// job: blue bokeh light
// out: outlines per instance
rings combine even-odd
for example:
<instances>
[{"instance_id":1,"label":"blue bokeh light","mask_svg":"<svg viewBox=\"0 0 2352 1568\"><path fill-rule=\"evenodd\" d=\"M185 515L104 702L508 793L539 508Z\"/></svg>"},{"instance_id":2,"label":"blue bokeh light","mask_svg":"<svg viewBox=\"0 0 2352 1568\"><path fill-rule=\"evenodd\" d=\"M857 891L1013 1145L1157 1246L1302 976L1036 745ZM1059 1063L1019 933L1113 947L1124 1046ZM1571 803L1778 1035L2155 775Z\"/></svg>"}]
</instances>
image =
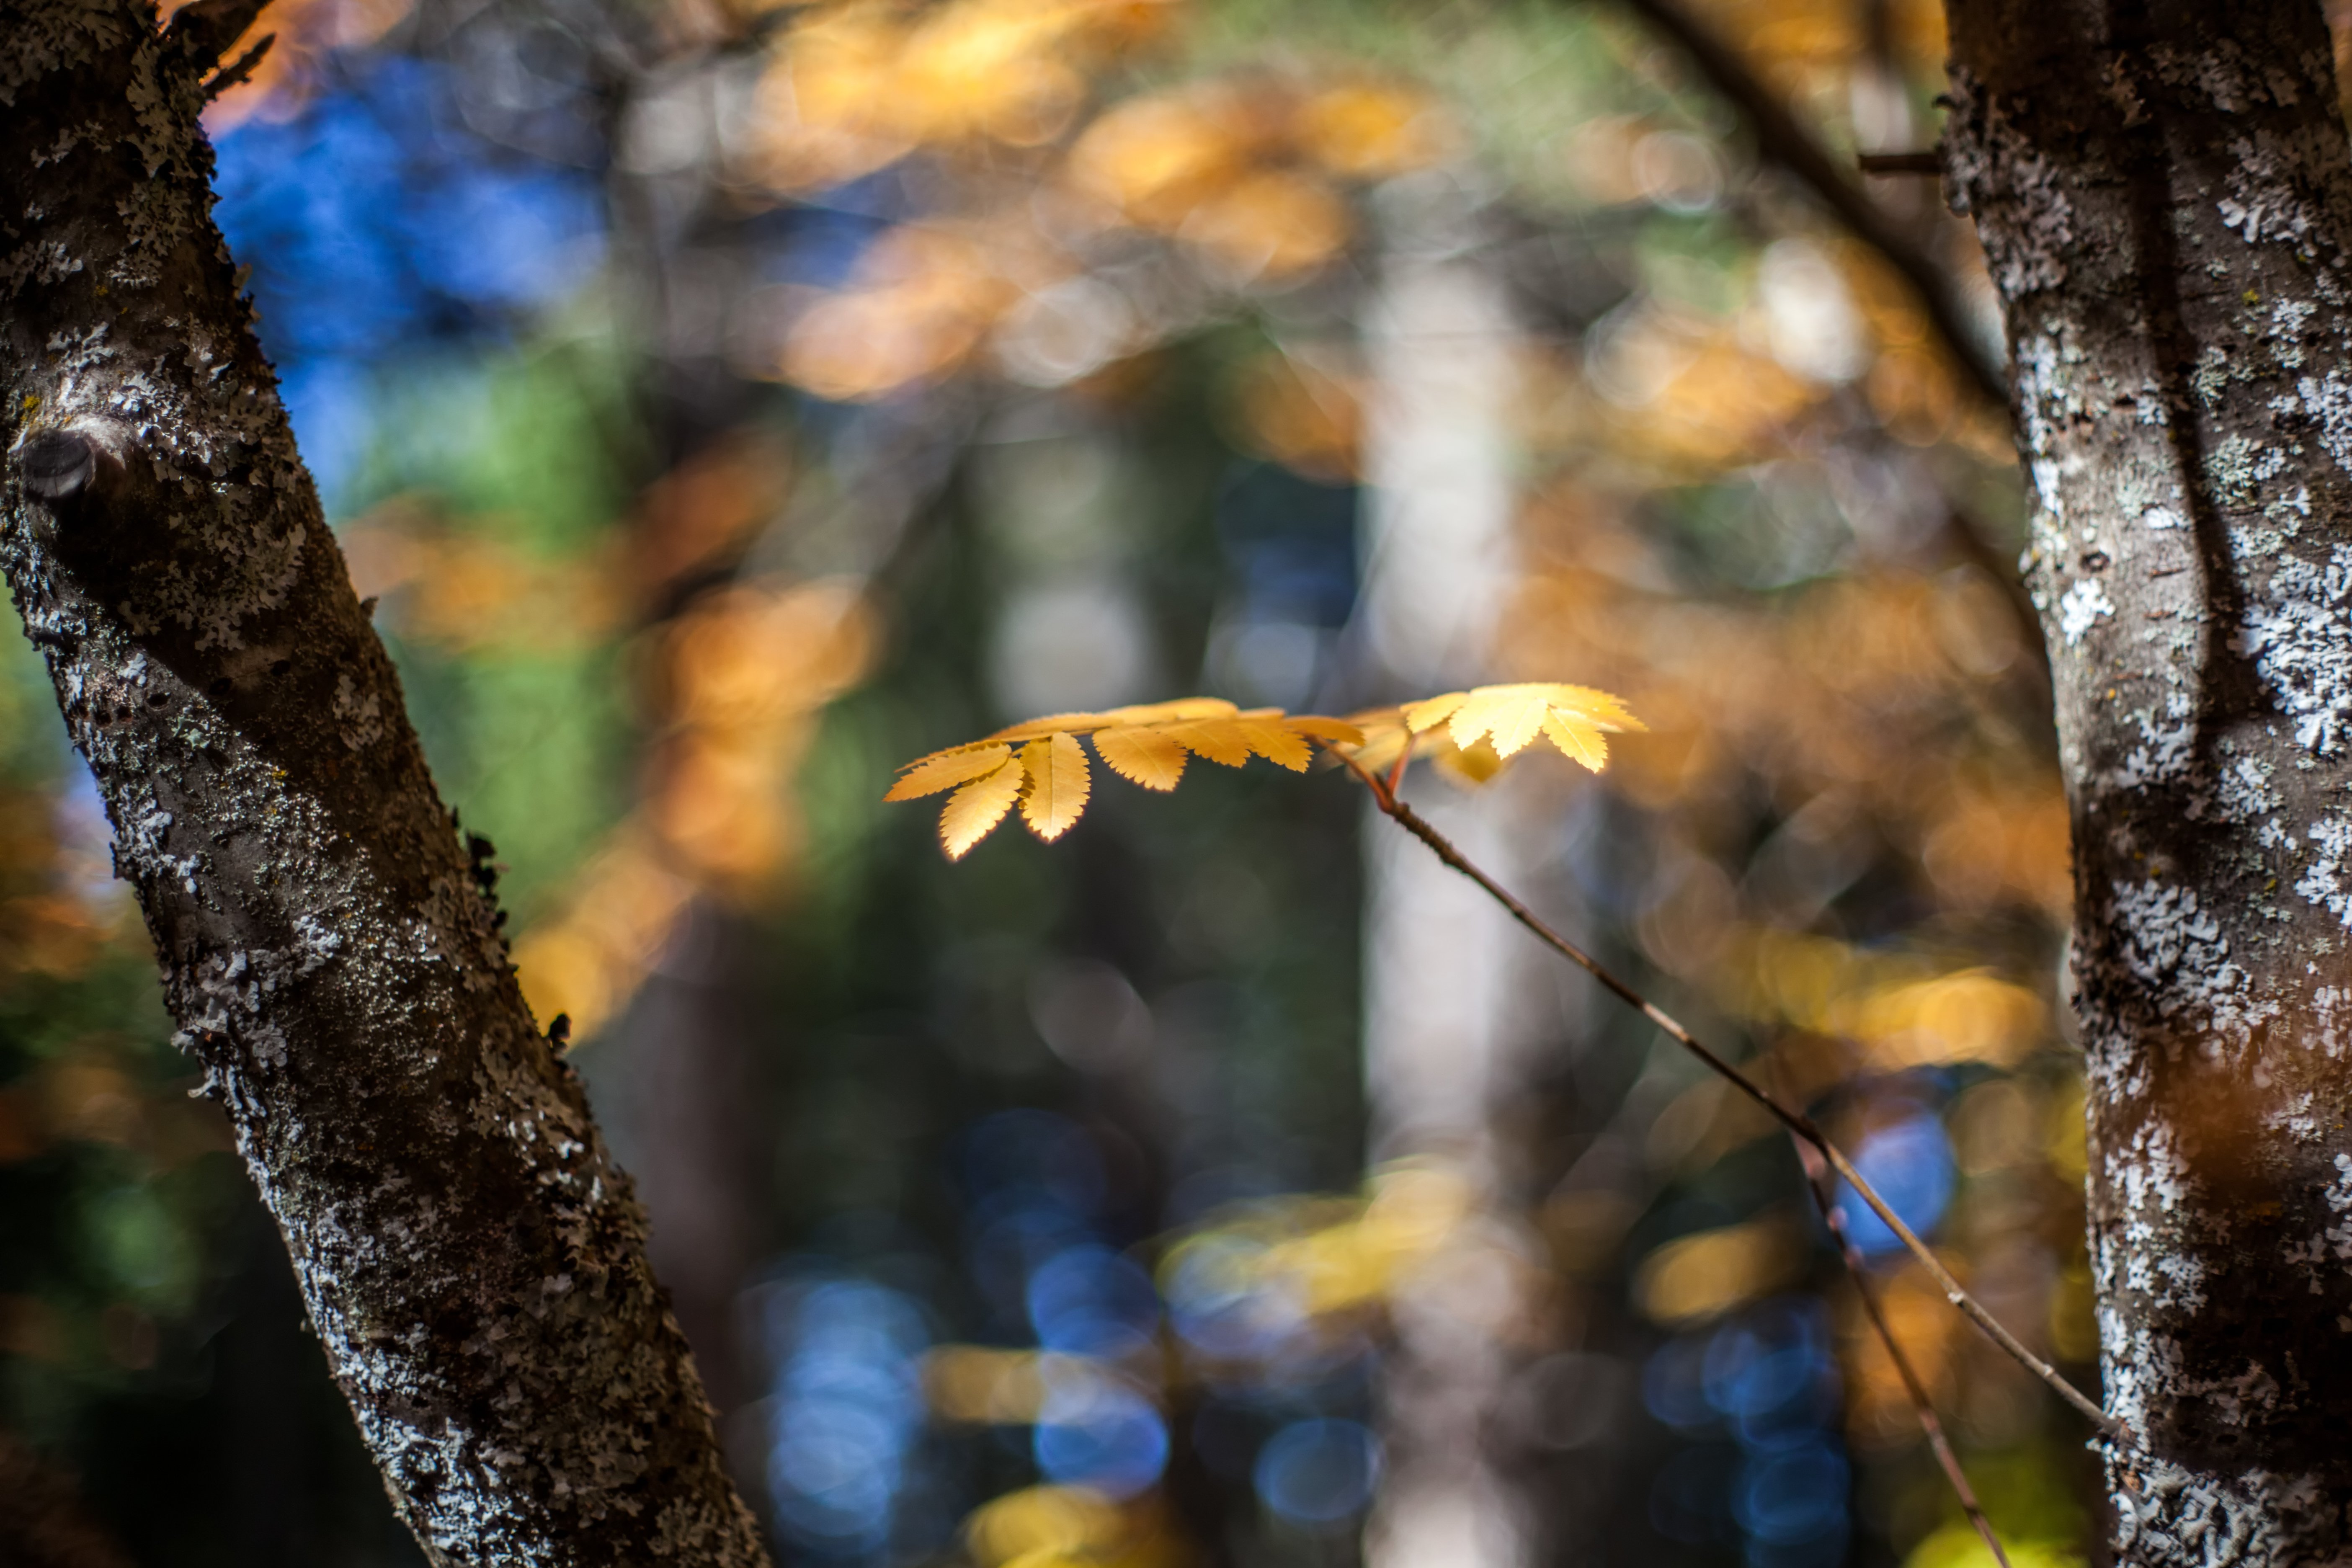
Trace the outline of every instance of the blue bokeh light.
<instances>
[{"instance_id":1,"label":"blue bokeh light","mask_svg":"<svg viewBox=\"0 0 2352 1568\"><path fill-rule=\"evenodd\" d=\"M1375 1436L1360 1423L1347 1419L1322 1418L1294 1421L1270 1437L1261 1449L1252 1473L1257 1494L1275 1513L1296 1524L1329 1526L1356 1515L1368 1505L1381 1473L1381 1449Z\"/></svg>"},{"instance_id":2,"label":"blue bokeh light","mask_svg":"<svg viewBox=\"0 0 2352 1568\"><path fill-rule=\"evenodd\" d=\"M1138 1353L1150 1347L1159 1318L1159 1296L1149 1276L1132 1261L1098 1245L1066 1247L1045 1262L1029 1279L1026 1306L1040 1346L1052 1351L1113 1361Z\"/></svg>"},{"instance_id":3,"label":"blue bokeh light","mask_svg":"<svg viewBox=\"0 0 2352 1568\"><path fill-rule=\"evenodd\" d=\"M1709 1339L1704 1334L1685 1334L1668 1340L1651 1354L1643 1370L1642 1387L1644 1405L1660 1423L1681 1431L1710 1426L1723 1414L1708 1397L1704 1366Z\"/></svg>"},{"instance_id":4,"label":"blue bokeh light","mask_svg":"<svg viewBox=\"0 0 2352 1568\"><path fill-rule=\"evenodd\" d=\"M1846 1460L1828 1438L1817 1437L1808 1442L1747 1457L1732 1486L1733 1517L1752 1539L1780 1547L1844 1537L1850 1478Z\"/></svg>"},{"instance_id":5,"label":"blue bokeh light","mask_svg":"<svg viewBox=\"0 0 2352 1568\"><path fill-rule=\"evenodd\" d=\"M1311 1330L1303 1306L1286 1285L1266 1283L1263 1270L1253 1266L1261 1245L1240 1237L1210 1237L1183 1250L1164 1282L1170 1316L1180 1337L1211 1362L1279 1361L1309 1354Z\"/></svg>"},{"instance_id":6,"label":"blue bokeh light","mask_svg":"<svg viewBox=\"0 0 2352 1568\"><path fill-rule=\"evenodd\" d=\"M768 1337L778 1365L771 1408L768 1489L782 1531L797 1544L823 1555L869 1556L888 1542L895 1503L906 1479L908 1454L927 1418L916 1365L929 1339L919 1310L899 1291L862 1280L831 1280L779 1291L766 1314Z\"/></svg>"},{"instance_id":7,"label":"blue bokeh light","mask_svg":"<svg viewBox=\"0 0 2352 1568\"><path fill-rule=\"evenodd\" d=\"M449 68L402 56L382 56L283 120L256 115L216 138L215 219L238 260L249 268L262 343L279 369L282 395L306 460L331 510L368 448L377 374L396 357L504 331L517 316L565 298L600 268L605 247L603 195L593 174L503 153L463 131Z\"/></svg>"},{"instance_id":8,"label":"blue bokeh light","mask_svg":"<svg viewBox=\"0 0 2352 1568\"><path fill-rule=\"evenodd\" d=\"M1750 1568L1833 1568L1843 1559L1849 1528L1847 1462L1836 1430L1841 1403L1827 1309L1813 1298L1780 1297L1757 1303L1713 1328L1670 1339L1653 1353L1643 1372L1644 1403L1664 1424L1696 1437L1727 1432L1731 1444L1709 1439L1670 1458L1653 1482L1652 1521L1668 1538L1692 1544L1742 1542Z\"/></svg>"},{"instance_id":9,"label":"blue bokeh light","mask_svg":"<svg viewBox=\"0 0 2352 1568\"><path fill-rule=\"evenodd\" d=\"M1939 1223L1953 1194L1954 1155L1941 1123L1933 1114L1921 1110L1869 1132L1854 1155L1854 1165L1906 1225L1923 1236ZM1888 1254L1903 1246L1893 1231L1849 1187L1841 1197L1840 1206L1854 1245L1866 1255Z\"/></svg>"},{"instance_id":10,"label":"blue bokeh light","mask_svg":"<svg viewBox=\"0 0 2352 1568\"><path fill-rule=\"evenodd\" d=\"M1133 1496L1155 1483L1164 1469L1170 1450L1169 1432L1159 1410L1141 1395L1121 1383L1092 1376L1057 1379L1049 1385L1033 1436L1033 1456L1040 1470L1055 1483L1087 1487L1118 1500Z\"/></svg>"},{"instance_id":11,"label":"blue bokeh light","mask_svg":"<svg viewBox=\"0 0 2352 1568\"><path fill-rule=\"evenodd\" d=\"M1731 1421L1734 1435L1749 1450L1802 1439L1811 1430L1832 1424L1836 1414L1835 1368L1825 1310L1817 1300L1784 1298L1762 1303L1722 1326L1709 1338L1700 1359L1700 1374L1706 1403Z\"/></svg>"}]
</instances>

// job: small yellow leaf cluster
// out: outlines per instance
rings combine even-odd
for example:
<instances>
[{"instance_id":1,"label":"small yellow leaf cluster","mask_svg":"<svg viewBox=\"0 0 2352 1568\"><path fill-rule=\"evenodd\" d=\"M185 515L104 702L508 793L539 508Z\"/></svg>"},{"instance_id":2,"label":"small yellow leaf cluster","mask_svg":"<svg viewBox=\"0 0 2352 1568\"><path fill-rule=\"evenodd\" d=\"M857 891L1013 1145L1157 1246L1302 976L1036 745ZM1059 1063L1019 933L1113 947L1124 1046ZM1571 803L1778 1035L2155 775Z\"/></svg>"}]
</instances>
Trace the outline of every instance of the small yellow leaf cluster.
<instances>
[{"instance_id":1,"label":"small yellow leaf cluster","mask_svg":"<svg viewBox=\"0 0 2352 1568\"><path fill-rule=\"evenodd\" d=\"M1408 744L1416 758L1427 758L1461 782L1483 783L1541 734L1565 756L1597 773L1607 764L1607 733L1647 730L1616 696L1598 689L1558 683L1521 683L1486 687L1442 695L1397 709L1368 711L1349 718L1368 736L1365 745L1350 753L1359 763L1375 770L1390 767Z\"/></svg>"},{"instance_id":2,"label":"small yellow leaf cluster","mask_svg":"<svg viewBox=\"0 0 2352 1568\"><path fill-rule=\"evenodd\" d=\"M1222 699L1192 698L1093 713L1066 713L1031 721L908 763L884 798L896 803L953 790L941 815L939 836L950 859L960 858L997 827L1017 803L1030 829L1042 840L1055 840L1079 819L1091 795L1090 769L1080 736L1088 738L1103 764L1137 785L1160 792L1174 790L1192 754L1238 769L1255 754L1297 773L1306 771L1318 742L1368 769L1389 768L1410 743L1415 754L1453 760L1453 771L1475 783L1488 777L1540 734L1572 760L1597 773L1608 761L1606 733L1645 729L1617 697L1591 689L1551 682L1483 687L1346 719L1287 714L1277 709L1243 710Z\"/></svg>"},{"instance_id":3,"label":"small yellow leaf cluster","mask_svg":"<svg viewBox=\"0 0 2352 1568\"><path fill-rule=\"evenodd\" d=\"M1174 789L1192 753L1230 767L1242 767L1253 754L1303 773L1312 757L1311 741L1360 744L1361 733L1342 721L1309 715L1286 715L1277 709L1243 710L1222 700L1197 698L1092 713L1059 714L1018 724L976 742L930 754L908 765L885 798L901 802L954 789L940 817L940 836L950 858L960 858L996 827L1017 802L1031 830L1046 842L1058 837L1079 819L1090 796L1090 768L1077 736L1087 735L1104 765L1142 787L1163 792Z\"/></svg>"},{"instance_id":4,"label":"small yellow leaf cluster","mask_svg":"<svg viewBox=\"0 0 2352 1568\"><path fill-rule=\"evenodd\" d=\"M1541 734L1569 758L1597 773L1606 764L1608 753L1605 733L1645 729L1618 698L1598 689L1558 683L1523 683L1486 687L1439 696L1403 708L1404 728L1417 735L1446 722L1453 742L1465 751L1483 739L1506 761Z\"/></svg>"}]
</instances>

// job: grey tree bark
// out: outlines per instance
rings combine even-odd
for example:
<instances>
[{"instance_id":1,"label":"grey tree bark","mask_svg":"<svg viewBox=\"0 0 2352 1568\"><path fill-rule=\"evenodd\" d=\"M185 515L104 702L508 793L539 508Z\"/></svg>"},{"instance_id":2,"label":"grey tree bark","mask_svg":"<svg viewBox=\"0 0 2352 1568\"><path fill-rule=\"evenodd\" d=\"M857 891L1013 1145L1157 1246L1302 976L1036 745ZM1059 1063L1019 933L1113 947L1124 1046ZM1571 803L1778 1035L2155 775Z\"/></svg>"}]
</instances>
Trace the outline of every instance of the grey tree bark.
<instances>
[{"instance_id":1,"label":"grey tree bark","mask_svg":"<svg viewBox=\"0 0 2352 1568\"><path fill-rule=\"evenodd\" d=\"M2137 1440L2107 1450L2117 1561L2138 1564L2340 1563L2352 1548L2352 164L2320 5L2306 0L1951 0L1953 109L1945 139L1948 194L1976 222L2004 306L2021 445L2035 496L2027 571L2052 657L2063 761L2073 805L2077 907L2072 967L2090 1086L2091 1215L2107 1404Z\"/></svg>"},{"instance_id":2,"label":"grey tree bark","mask_svg":"<svg viewBox=\"0 0 2352 1568\"><path fill-rule=\"evenodd\" d=\"M257 11L259 0L204 0L161 30L152 0L0 0L0 565L114 823L118 871L134 884L158 952L165 996L290 1250L314 1325L400 1512L437 1564L765 1563L759 1531L725 1475L700 1382L645 1255L644 1222L626 1179L610 1162L576 1079L529 1016L508 961L486 875L434 790L391 668L326 527L210 215L211 152L196 124L218 57Z\"/></svg>"}]
</instances>

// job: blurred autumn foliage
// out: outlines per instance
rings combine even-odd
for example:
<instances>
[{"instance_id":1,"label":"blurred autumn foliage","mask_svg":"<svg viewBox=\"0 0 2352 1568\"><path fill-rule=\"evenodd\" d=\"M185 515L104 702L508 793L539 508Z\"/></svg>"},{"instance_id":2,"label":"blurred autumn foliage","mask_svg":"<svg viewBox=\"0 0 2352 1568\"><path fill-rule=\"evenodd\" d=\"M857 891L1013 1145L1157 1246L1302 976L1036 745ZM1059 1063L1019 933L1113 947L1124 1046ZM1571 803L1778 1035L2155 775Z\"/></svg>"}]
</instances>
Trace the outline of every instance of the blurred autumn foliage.
<instances>
[{"instance_id":1,"label":"blurred autumn foliage","mask_svg":"<svg viewBox=\"0 0 2352 1568\"><path fill-rule=\"evenodd\" d=\"M792 1562L1162 1564L1352 1561L1397 1497L1400 1344L1454 1342L1510 1369L1474 1436L1515 1552L1759 1568L1961 1568L1970 1549L1769 1123L1549 982L1480 971L1445 1005L1522 1018L1523 1061L1481 1109L1491 1156L1429 1147L1370 1158L1360 967L1381 911L1342 783L1202 770L1170 801L1105 789L1052 857L1003 834L950 873L920 816L879 805L898 761L1050 710L1107 713L1175 690L1209 690L1229 711L1367 713L1433 690L1575 676L1642 715L1601 779L1560 765L1510 773L1440 736L1424 798L1505 824L1528 895L1824 1121L2004 1321L2076 1372L2095 1355L2080 1216L2080 1087L2057 987L2071 879L2037 640L2008 568L2020 513L2008 432L1886 261L1838 227L1633 15L1586 5L1304 6L1213 0L584 4L278 0L263 66L215 107L223 207L309 456L450 800L498 845L521 984L543 1020L560 1012L654 1215L659 1265L730 1416L740 1471ZM407 1562L303 1348L254 1335L298 1317L266 1280L236 1172L143 986L144 953L24 651L10 674L0 921L0 1422L70 1461L146 1562ZM1691 6L1836 154L1927 146L1941 76L1940 8L1924 0L1716 0ZM1860 1225L1889 1307L2021 1563L2079 1562L2085 1529L2071 1418L1949 1316L1928 1281ZM1462 511L1491 490L1506 514L1475 668L1406 672L1364 608L1400 572L1366 520L1421 482ZM299 1531L266 1540L182 1486L184 1528L125 1522L163 1466L125 1433L146 1424L279 1466L233 1497L310 1497ZM1477 424L1425 435L1407 286L1430 274L1493 302ZM1974 243L1919 181L1872 181L1881 205L1992 325Z\"/></svg>"}]
</instances>

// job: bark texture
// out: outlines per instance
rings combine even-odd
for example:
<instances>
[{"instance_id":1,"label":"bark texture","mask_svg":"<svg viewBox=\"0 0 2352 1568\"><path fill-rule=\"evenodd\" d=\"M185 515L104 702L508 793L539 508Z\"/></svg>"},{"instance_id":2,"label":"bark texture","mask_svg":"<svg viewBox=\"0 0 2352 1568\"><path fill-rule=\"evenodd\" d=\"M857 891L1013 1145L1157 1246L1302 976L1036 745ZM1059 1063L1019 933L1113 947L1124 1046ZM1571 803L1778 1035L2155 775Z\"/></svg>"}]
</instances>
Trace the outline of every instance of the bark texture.
<instances>
[{"instance_id":1,"label":"bark texture","mask_svg":"<svg viewBox=\"0 0 2352 1568\"><path fill-rule=\"evenodd\" d=\"M158 951L166 998L292 1254L312 1321L401 1512L436 1563L750 1565L766 1561L756 1526L725 1477L700 1382L645 1257L643 1216L597 1133L577 1079L532 1023L509 965L486 879L434 790L391 669L320 512L210 214L211 153L197 126L205 74L259 0L205 0L161 32L152 0L0 0L0 564L114 822L118 871L134 883Z\"/></svg>"},{"instance_id":2,"label":"bark texture","mask_svg":"<svg viewBox=\"0 0 2352 1568\"><path fill-rule=\"evenodd\" d=\"M2078 915L2071 963L2090 1083L2091 1221L2108 1405L2139 1440L2107 1453L2118 1561L2138 1564L2340 1563L2352 1552L2352 166L2317 0L1953 0L1948 192L1976 219L2005 310L2020 437L2036 501L2027 569L2052 657L2063 761L2072 799Z\"/></svg>"}]
</instances>

